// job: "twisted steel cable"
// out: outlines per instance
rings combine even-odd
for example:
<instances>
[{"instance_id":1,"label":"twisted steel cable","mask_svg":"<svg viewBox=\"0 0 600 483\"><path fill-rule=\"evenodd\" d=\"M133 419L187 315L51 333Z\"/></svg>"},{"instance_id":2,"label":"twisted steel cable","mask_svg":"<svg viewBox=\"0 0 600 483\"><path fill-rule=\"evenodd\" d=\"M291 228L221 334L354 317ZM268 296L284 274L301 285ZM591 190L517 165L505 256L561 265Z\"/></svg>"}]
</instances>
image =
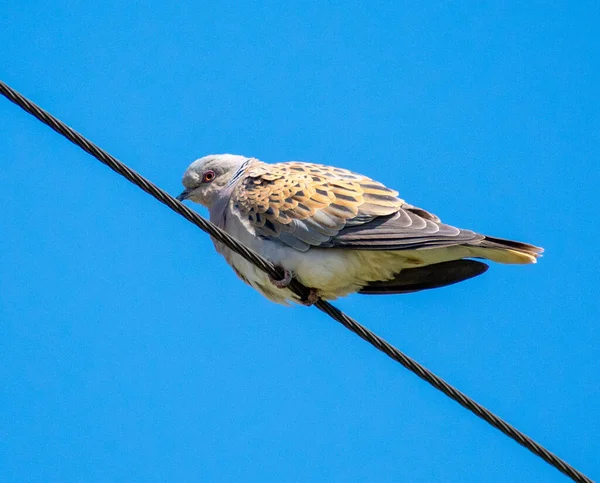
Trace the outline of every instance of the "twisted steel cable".
<instances>
[{"instance_id":1,"label":"twisted steel cable","mask_svg":"<svg viewBox=\"0 0 600 483\"><path fill-rule=\"evenodd\" d=\"M27 112L137 186L220 242L226 245L275 279L279 279L284 275L281 270L252 250L244 246L225 232L174 198L166 192L88 140L80 134L11 88L0 80L0 93ZM328 302L319 299L314 306L393 359L443 393L563 473L574 481L582 483L594 483L588 477L523 433L415 361ZM307 299L310 290L297 280L293 279L288 287L302 299Z\"/></svg>"}]
</instances>

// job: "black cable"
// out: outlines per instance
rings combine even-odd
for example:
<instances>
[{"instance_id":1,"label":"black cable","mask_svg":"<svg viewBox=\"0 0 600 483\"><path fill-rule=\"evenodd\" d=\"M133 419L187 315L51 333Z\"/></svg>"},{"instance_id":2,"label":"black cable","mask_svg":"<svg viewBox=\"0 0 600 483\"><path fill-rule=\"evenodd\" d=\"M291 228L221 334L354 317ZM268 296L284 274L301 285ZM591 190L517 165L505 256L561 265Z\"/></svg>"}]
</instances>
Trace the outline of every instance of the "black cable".
<instances>
[{"instance_id":1,"label":"black cable","mask_svg":"<svg viewBox=\"0 0 600 483\"><path fill-rule=\"evenodd\" d=\"M276 279L282 278L283 272L271 263L243 245L212 223L199 215L158 187L57 119L27 99L0 80L0 93L14 103L124 177L210 235L233 250L271 276ZM328 302L320 299L313 305L332 318L436 388L511 438L575 481L582 483L594 483L590 479L563 460L458 390L363 326ZM289 288L304 300L308 297L309 289L293 278Z\"/></svg>"}]
</instances>

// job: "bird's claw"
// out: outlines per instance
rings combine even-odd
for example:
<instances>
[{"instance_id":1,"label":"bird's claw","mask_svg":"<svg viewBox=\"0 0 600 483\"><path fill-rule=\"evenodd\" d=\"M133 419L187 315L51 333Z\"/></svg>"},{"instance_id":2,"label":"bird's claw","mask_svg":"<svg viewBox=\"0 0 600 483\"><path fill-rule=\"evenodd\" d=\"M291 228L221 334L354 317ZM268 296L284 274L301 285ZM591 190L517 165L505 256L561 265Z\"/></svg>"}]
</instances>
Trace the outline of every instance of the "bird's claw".
<instances>
[{"instance_id":1,"label":"bird's claw","mask_svg":"<svg viewBox=\"0 0 600 483\"><path fill-rule=\"evenodd\" d=\"M280 288L284 288L288 287L291 282L293 277L293 273L289 270L285 269L283 269L284 274L282 279L274 279L273 277L269 276L270 281L271 281L275 287Z\"/></svg>"},{"instance_id":2,"label":"bird's claw","mask_svg":"<svg viewBox=\"0 0 600 483\"><path fill-rule=\"evenodd\" d=\"M310 288L308 296L304 299L301 300L300 303L305 306L309 307L315 304L319 299L318 290L314 288Z\"/></svg>"}]
</instances>

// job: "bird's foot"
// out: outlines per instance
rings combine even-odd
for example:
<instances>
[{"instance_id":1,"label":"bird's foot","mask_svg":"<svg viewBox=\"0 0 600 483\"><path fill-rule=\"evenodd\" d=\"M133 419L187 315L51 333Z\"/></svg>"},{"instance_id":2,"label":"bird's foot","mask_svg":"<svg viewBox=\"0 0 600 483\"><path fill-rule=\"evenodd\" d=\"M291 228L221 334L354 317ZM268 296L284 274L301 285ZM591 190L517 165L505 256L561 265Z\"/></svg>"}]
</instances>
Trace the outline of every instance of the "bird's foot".
<instances>
[{"instance_id":1,"label":"bird's foot","mask_svg":"<svg viewBox=\"0 0 600 483\"><path fill-rule=\"evenodd\" d=\"M291 282L293 277L293 273L289 270L281 268L283 267L277 267L282 269L283 271L283 277L280 279L274 279L273 277L269 276L270 281L276 286L274 287L280 288L284 288L288 287Z\"/></svg>"},{"instance_id":2,"label":"bird's foot","mask_svg":"<svg viewBox=\"0 0 600 483\"><path fill-rule=\"evenodd\" d=\"M276 279L270 276L269 275L269 279L274 286L281 289L286 288L289 286L293 278L293 272L289 270L282 267L278 266L283 272L283 277L280 279ZM311 306L315 304L319 299L318 290L314 288L310 288L309 293L306 298L300 300L300 303L305 306Z\"/></svg>"},{"instance_id":3,"label":"bird's foot","mask_svg":"<svg viewBox=\"0 0 600 483\"><path fill-rule=\"evenodd\" d=\"M305 306L309 307L313 305L318 301L320 297L319 298L318 290L314 288L310 288L308 296L304 299L300 300L300 303Z\"/></svg>"}]
</instances>

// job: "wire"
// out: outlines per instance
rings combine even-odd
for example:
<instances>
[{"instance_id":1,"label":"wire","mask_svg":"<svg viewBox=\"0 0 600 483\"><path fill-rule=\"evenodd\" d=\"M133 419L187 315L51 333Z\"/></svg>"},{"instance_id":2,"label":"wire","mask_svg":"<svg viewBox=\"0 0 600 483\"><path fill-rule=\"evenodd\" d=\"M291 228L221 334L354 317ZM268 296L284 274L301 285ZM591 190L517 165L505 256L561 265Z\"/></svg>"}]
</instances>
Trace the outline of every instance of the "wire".
<instances>
[{"instance_id":1,"label":"wire","mask_svg":"<svg viewBox=\"0 0 600 483\"><path fill-rule=\"evenodd\" d=\"M284 275L281 270L255 252L243 245L212 223L199 215L161 189L91 142L56 118L27 99L0 80L0 93L12 102L90 154L113 170L204 231L239 254L275 279L279 279ZM594 483L588 477L520 431L415 361L328 302L318 299L314 306L405 367L443 393L541 458L576 482L585 483ZM304 300L308 297L310 290L296 279L292 279L289 288Z\"/></svg>"}]
</instances>

